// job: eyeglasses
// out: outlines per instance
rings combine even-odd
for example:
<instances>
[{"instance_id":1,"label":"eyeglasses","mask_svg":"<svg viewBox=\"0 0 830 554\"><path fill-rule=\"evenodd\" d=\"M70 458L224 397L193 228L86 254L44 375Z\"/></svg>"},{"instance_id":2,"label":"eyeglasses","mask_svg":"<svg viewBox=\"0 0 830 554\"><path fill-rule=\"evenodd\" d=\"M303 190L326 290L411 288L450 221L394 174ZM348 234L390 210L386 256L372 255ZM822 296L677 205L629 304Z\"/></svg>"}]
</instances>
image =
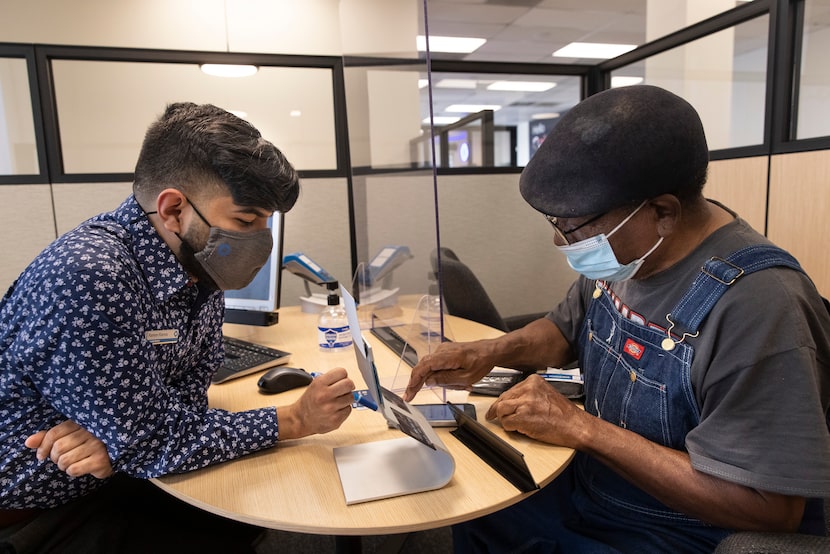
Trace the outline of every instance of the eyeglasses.
<instances>
[{"instance_id":1,"label":"eyeglasses","mask_svg":"<svg viewBox=\"0 0 830 554\"><path fill-rule=\"evenodd\" d=\"M603 212L590 218L586 221L566 231L561 229L557 224L558 218L550 215L545 215L546 220L551 224L558 239L559 239L566 245L571 244L571 242L568 238L569 235L601 218L609 212Z\"/></svg>"}]
</instances>

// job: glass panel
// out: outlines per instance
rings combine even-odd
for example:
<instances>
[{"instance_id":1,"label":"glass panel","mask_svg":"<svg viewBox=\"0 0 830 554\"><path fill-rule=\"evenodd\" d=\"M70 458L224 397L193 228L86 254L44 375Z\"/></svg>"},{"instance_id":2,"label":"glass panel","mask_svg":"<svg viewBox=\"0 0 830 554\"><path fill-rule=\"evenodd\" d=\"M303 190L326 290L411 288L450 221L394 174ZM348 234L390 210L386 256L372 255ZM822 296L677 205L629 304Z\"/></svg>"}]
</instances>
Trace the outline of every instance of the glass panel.
<instances>
[{"instance_id":1,"label":"glass panel","mask_svg":"<svg viewBox=\"0 0 830 554\"><path fill-rule=\"evenodd\" d=\"M827 113L830 106L830 68L824 56L830 47L830 0L806 0L805 7L801 64L799 77L797 129L795 138L800 139L830 135L830 120L822 115Z\"/></svg>"},{"instance_id":2,"label":"glass panel","mask_svg":"<svg viewBox=\"0 0 830 554\"><path fill-rule=\"evenodd\" d=\"M0 58L0 175L38 175L39 165L35 136L35 130L26 60L18 58Z\"/></svg>"},{"instance_id":3,"label":"glass panel","mask_svg":"<svg viewBox=\"0 0 830 554\"><path fill-rule=\"evenodd\" d=\"M663 87L681 96L690 102L701 115L710 149L715 150L763 143L767 60L767 46L769 17L765 15L617 70L612 73L612 87L640 82Z\"/></svg>"},{"instance_id":4,"label":"glass panel","mask_svg":"<svg viewBox=\"0 0 830 554\"><path fill-rule=\"evenodd\" d=\"M580 78L571 76L462 73L439 72L432 75L432 102L435 127L436 159L440 167L489 166L524 166L561 115L580 101ZM429 140L430 108L428 90L422 88L421 109L423 132L414 149L421 154ZM432 162L422 157L414 161L428 167Z\"/></svg>"},{"instance_id":5,"label":"glass panel","mask_svg":"<svg viewBox=\"0 0 830 554\"><path fill-rule=\"evenodd\" d=\"M215 77L205 74L194 64L56 60L52 64L54 76L64 169L66 173L132 173L146 129L168 103L182 101L214 104L244 117L260 130L264 137L282 150L298 170L336 169L332 74L330 69L308 68L263 67L253 76L236 78Z\"/></svg>"},{"instance_id":6,"label":"glass panel","mask_svg":"<svg viewBox=\"0 0 830 554\"><path fill-rule=\"evenodd\" d=\"M350 140L349 146L352 167L371 167L375 169L406 169L411 167L410 141L419 136L421 128L419 106L419 77L424 70L424 64L419 63L411 66L347 67L345 72Z\"/></svg>"}]
</instances>

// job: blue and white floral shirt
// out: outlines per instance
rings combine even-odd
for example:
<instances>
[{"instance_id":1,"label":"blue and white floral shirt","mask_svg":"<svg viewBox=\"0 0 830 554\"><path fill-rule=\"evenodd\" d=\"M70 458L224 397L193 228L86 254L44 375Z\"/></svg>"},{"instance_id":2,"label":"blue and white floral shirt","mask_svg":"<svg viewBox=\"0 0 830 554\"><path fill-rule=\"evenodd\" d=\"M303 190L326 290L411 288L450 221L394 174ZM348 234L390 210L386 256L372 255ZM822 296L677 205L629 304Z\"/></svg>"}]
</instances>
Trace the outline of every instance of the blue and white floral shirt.
<instances>
[{"instance_id":1,"label":"blue and white floral shirt","mask_svg":"<svg viewBox=\"0 0 830 554\"><path fill-rule=\"evenodd\" d=\"M89 476L70 478L49 460L38 462L34 451L23 446L26 437L70 418L105 442L114 470L142 478L192 470L272 446L277 442L276 410L271 408L235 413L207 408L207 387L222 358L221 333L224 300L221 291L201 295L132 196L114 211L96 216L55 241L34 260L0 302L0 508L52 507L86 494L104 482Z\"/></svg>"}]
</instances>

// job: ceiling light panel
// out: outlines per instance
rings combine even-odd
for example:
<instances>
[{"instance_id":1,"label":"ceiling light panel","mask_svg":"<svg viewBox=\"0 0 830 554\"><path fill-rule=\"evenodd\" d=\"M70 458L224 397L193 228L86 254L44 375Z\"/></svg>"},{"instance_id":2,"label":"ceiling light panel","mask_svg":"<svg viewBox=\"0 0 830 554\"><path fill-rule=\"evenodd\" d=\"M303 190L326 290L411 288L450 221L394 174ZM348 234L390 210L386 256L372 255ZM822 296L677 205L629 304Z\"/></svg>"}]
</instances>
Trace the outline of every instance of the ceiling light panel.
<instances>
[{"instance_id":1,"label":"ceiling light panel","mask_svg":"<svg viewBox=\"0 0 830 554\"><path fill-rule=\"evenodd\" d=\"M551 119L558 118L561 114L557 112L547 112L545 113L538 113L531 115L531 119L534 120Z\"/></svg>"},{"instance_id":2,"label":"ceiling light panel","mask_svg":"<svg viewBox=\"0 0 830 554\"><path fill-rule=\"evenodd\" d=\"M446 125L454 123L460 120L460 117L450 116L434 116L433 121L435 125ZM425 124L430 124L430 118L426 118L421 122Z\"/></svg>"},{"instance_id":3,"label":"ceiling light panel","mask_svg":"<svg viewBox=\"0 0 830 554\"><path fill-rule=\"evenodd\" d=\"M478 84L476 80L464 79L442 79L435 84L436 88L444 88L467 89L476 89L477 85Z\"/></svg>"},{"instance_id":4,"label":"ceiling light panel","mask_svg":"<svg viewBox=\"0 0 830 554\"><path fill-rule=\"evenodd\" d=\"M635 49L637 45L627 44L595 43L578 42L573 42L551 54L555 57L596 59L608 59L613 58Z\"/></svg>"},{"instance_id":5,"label":"ceiling light panel","mask_svg":"<svg viewBox=\"0 0 830 554\"><path fill-rule=\"evenodd\" d=\"M543 92L551 89L555 87L557 83L549 82L521 81L497 81L487 86L487 90L498 91L531 92Z\"/></svg>"},{"instance_id":6,"label":"ceiling light panel","mask_svg":"<svg viewBox=\"0 0 830 554\"><path fill-rule=\"evenodd\" d=\"M482 38L466 37L429 36L429 48L431 52L456 53L471 53L486 43L486 39ZM426 51L427 41L425 35L418 35L416 39L416 43L418 51Z\"/></svg>"},{"instance_id":7,"label":"ceiling light panel","mask_svg":"<svg viewBox=\"0 0 830 554\"><path fill-rule=\"evenodd\" d=\"M611 87L614 88L635 85L643 82L644 79L642 77L628 76L612 76L611 81Z\"/></svg>"}]
</instances>

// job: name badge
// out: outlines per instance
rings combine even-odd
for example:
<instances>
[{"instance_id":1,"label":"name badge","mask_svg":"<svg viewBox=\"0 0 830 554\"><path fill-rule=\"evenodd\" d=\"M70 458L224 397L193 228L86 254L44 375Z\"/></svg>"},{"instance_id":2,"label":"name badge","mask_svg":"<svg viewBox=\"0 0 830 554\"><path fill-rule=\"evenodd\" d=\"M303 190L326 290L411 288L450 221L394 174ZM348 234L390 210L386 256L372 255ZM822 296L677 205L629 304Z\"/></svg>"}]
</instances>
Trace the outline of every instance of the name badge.
<instances>
[{"instance_id":1,"label":"name badge","mask_svg":"<svg viewBox=\"0 0 830 554\"><path fill-rule=\"evenodd\" d=\"M154 345L173 343L178 343L179 331L176 329L162 329L158 330L145 331L145 339Z\"/></svg>"}]
</instances>

